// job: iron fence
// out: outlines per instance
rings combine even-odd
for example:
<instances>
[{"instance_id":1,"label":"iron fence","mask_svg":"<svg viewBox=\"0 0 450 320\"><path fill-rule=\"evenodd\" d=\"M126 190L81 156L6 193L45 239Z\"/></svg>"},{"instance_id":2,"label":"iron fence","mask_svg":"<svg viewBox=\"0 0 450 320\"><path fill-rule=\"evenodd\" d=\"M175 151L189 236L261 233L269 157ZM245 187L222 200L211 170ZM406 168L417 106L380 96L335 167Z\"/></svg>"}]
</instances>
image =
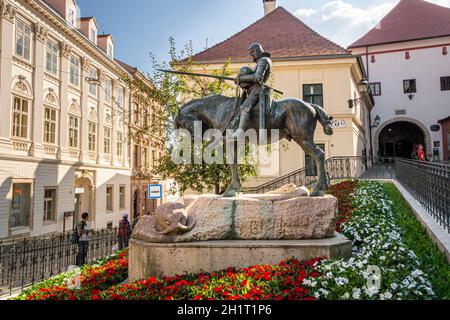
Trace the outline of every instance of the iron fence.
<instances>
[{"instance_id":1,"label":"iron fence","mask_svg":"<svg viewBox=\"0 0 450 320\"><path fill-rule=\"evenodd\" d=\"M44 280L61 273L67 271L68 267L76 264L79 251L78 244L71 244L71 233L65 233L53 236L6 241L0 242L0 295L4 294L11 293L13 289L23 289L28 286ZM117 250L116 246L118 237L118 228L93 231L89 231L88 236L89 245L86 258L86 263L89 263L97 259L105 257L113 253Z\"/></svg>"},{"instance_id":2,"label":"iron fence","mask_svg":"<svg viewBox=\"0 0 450 320\"><path fill-rule=\"evenodd\" d=\"M389 157L381 157L374 156L370 157L334 157L326 161L326 170L330 180L351 179L395 179L405 187L412 195L415 199L419 201L426 211L438 221L442 227L450 232L450 165L437 163L425 162ZM316 171L306 168L298 170L257 187L249 188L244 189L244 192L252 194L269 192L291 183L301 186L303 185L309 187L317 181L317 176L309 174Z\"/></svg>"},{"instance_id":3,"label":"iron fence","mask_svg":"<svg viewBox=\"0 0 450 320\"><path fill-rule=\"evenodd\" d=\"M427 163L416 161L411 161L396 159L396 179L411 193L413 197L421 203L422 207L450 233L450 165L439 164L435 163Z\"/></svg>"}]
</instances>

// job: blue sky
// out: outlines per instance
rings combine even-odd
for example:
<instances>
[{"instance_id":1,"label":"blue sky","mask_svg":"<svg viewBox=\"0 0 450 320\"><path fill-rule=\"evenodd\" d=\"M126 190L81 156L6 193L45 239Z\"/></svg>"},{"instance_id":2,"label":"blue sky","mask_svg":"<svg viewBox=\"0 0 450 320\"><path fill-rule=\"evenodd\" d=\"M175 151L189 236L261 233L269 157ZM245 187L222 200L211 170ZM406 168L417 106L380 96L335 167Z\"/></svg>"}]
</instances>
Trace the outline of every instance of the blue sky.
<instances>
[{"instance_id":1,"label":"blue sky","mask_svg":"<svg viewBox=\"0 0 450 320\"><path fill-rule=\"evenodd\" d=\"M168 60L168 40L171 35L175 38L179 49L191 39L196 53L205 48L207 41L209 47L228 38L263 16L263 9L262 0L101 0L77 0L82 16L95 16L100 28L99 33L112 33L116 43L116 57L144 71L151 71L149 56L150 51L161 61ZM298 0L277 0L277 5L282 6L294 14L319 33L342 46L346 47L369 30L396 4L399 0L316 0L312 1ZM428 0L431 2L450 7L450 0Z\"/></svg>"}]
</instances>

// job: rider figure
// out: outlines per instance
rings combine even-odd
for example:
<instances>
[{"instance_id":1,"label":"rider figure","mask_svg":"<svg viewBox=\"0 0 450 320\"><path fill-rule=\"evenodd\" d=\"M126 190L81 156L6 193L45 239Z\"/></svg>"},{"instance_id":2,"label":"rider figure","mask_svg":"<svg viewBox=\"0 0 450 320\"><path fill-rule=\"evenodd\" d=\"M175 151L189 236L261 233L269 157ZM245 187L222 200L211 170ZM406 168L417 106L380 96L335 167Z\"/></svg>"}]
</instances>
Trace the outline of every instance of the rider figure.
<instances>
[{"instance_id":1,"label":"rider figure","mask_svg":"<svg viewBox=\"0 0 450 320\"><path fill-rule=\"evenodd\" d=\"M259 101L261 91L263 90L263 86L267 85L269 79L272 71L272 65L271 54L264 52L263 47L258 43L254 43L248 49L250 54L253 58L255 63L257 64L252 73L248 75L241 75L236 78L235 83L247 89L247 96L244 102L241 106L240 125L234 137L236 137L247 129L248 122L250 118L250 114L253 107L257 106Z\"/></svg>"}]
</instances>

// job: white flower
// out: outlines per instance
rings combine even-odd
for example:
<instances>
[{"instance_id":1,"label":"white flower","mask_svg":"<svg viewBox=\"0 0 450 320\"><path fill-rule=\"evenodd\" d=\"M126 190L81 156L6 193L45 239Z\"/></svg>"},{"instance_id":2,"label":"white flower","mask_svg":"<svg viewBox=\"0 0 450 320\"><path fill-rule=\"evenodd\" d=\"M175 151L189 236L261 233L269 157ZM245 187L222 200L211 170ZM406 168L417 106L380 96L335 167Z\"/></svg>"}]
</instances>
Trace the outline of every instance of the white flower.
<instances>
[{"instance_id":1,"label":"white flower","mask_svg":"<svg viewBox=\"0 0 450 320\"><path fill-rule=\"evenodd\" d=\"M316 299L319 299L320 297L320 293L318 292L317 291L314 295Z\"/></svg>"},{"instance_id":2,"label":"white flower","mask_svg":"<svg viewBox=\"0 0 450 320\"><path fill-rule=\"evenodd\" d=\"M353 288L353 293L352 295L353 299L358 300L360 299L361 293L361 289L357 288L355 288L354 290Z\"/></svg>"},{"instance_id":3,"label":"white flower","mask_svg":"<svg viewBox=\"0 0 450 320\"><path fill-rule=\"evenodd\" d=\"M348 292L346 293L342 296L342 299L347 300L350 298L350 294Z\"/></svg>"},{"instance_id":4,"label":"white flower","mask_svg":"<svg viewBox=\"0 0 450 320\"><path fill-rule=\"evenodd\" d=\"M322 289L319 290L324 297L327 297L329 294L330 293L326 290L322 288Z\"/></svg>"},{"instance_id":5,"label":"white flower","mask_svg":"<svg viewBox=\"0 0 450 320\"><path fill-rule=\"evenodd\" d=\"M379 291L378 287L374 286L371 287L366 290L366 292L369 296L370 297L371 297L379 293Z\"/></svg>"},{"instance_id":6,"label":"white flower","mask_svg":"<svg viewBox=\"0 0 450 320\"><path fill-rule=\"evenodd\" d=\"M395 290L398 288L398 284L396 283L392 283L391 286L392 289Z\"/></svg>"},{"instance_id":7,"label":"white flower","mask_svg":"<svg viewBox=\"0 0 450 320\"><path fill-rule=\"evenodd\" d=\"M422 271L417 269L418 270L414 270L412 273L412 277L415 278L419 277L419 276L423 275L423 272Z\"/></svg>"},{"instance_id":8,"label":"white flower","mask_svg":"<svg viewBox=\"0 0 450 320\"><path fill-rule=\"evenodd\" d=\"M342 286L346 284L348 284L349 280L348 282L348 279L342 277L338 277L334 279L336 280L335 281L338 286Z\"/></svg>"},{"instance_id":9,"label":"white flower","mask_svg":"<svg viewBox=\"0 0 450 320\"><path fill-rule=\"evenodd\" d=\"M383 261L387 259L386 258L385 256L381 256L380 259L381 260Z\"/></svg>"},{"instance_id":10,"label":"white flower","mask_svg":"<svg viewBox=\"0 0 450 320\"><path fill-rule=\"evenodd\" d=\"M388 300L392 299L393 295L388 291L385 293L380 295L382 301L383 300Z\"/></svg>"}]
</instances>

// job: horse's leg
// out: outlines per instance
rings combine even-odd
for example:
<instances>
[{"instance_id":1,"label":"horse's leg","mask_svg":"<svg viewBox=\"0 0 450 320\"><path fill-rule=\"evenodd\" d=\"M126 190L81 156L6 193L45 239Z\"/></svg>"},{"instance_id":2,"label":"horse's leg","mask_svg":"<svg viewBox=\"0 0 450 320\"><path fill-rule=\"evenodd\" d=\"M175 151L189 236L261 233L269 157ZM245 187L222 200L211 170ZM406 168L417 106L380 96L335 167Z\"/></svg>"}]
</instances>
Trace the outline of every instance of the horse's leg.
<instances>
[{"instance_id":1,"label":"horse's leg","mask_svg":"<svg viewBox=\"0 0 450 320\"><path fill-rule=\"evenodd\" d=\"M328 188L329 186L329 182L326 174L325 167L325 153L314 143L312 139L309 139L294 137L295 141L302 147L304 151L310 155L316 163L318 175L318 180L316 184L312 188L311 196L323 196Z\"/></svg>"},{"instance_id":2,"label":"horse's leg","mask_svg":"<svg viewBox=\"0 0 450 320\"><path fill-rule=\"evenodd\" d=\"M234 149L234 163L230 164L231 174L231 183L227 190L226 191L223 196L226 197L235 197L237 194L241 189L241 181L239 173L239 166L237 162L237 146L235 146Z\"/></svg>"}]
</instances>

